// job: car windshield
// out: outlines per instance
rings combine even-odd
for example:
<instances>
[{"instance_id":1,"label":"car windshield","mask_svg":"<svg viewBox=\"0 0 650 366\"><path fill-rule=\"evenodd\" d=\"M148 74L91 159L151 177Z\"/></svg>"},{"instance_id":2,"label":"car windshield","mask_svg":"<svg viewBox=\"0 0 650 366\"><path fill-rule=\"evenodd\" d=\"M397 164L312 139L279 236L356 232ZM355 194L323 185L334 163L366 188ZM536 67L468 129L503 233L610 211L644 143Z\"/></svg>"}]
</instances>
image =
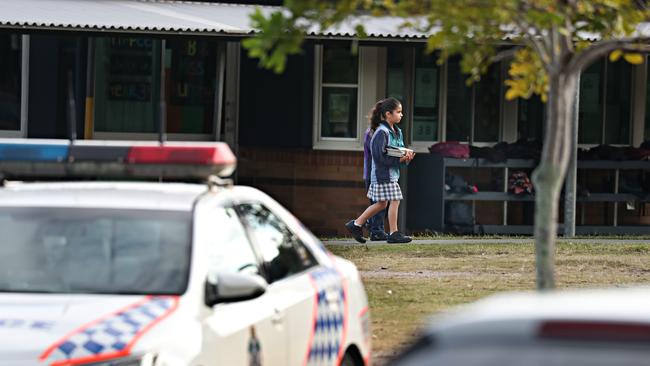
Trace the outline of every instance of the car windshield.
<instances>
[{"instance_id":1,"label":"car windshield","mask_svg":"<svg viewBox=\"0 0 650 366\"><path fill-rule=\"evenodd\" d=\"M10 292L88 293L133 294L182 294L186 288L189 269L191 217L191 212L177 211L43 207L0 207L0 291Z\"/></svg>"}]
</instances>

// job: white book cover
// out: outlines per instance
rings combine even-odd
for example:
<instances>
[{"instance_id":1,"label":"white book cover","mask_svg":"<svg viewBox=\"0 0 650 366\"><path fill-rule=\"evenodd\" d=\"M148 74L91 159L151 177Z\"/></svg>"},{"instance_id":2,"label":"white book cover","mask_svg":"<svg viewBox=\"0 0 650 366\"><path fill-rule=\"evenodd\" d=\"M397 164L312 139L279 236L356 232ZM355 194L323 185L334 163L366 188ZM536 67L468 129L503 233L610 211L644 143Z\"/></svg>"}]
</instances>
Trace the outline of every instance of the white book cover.
<instances>
[{"instance_id":1,"label":"white book cover","mask_svg":"<svg viewBox=\"0 0 650 366\"><path fill-rule=\"evenodd\" d=\"M413 150L403 147L387 146L386 151L386 152L388 156L399 157L401 158L407 154L407 152L412 152Z\"/></svg>"}]
</instances>

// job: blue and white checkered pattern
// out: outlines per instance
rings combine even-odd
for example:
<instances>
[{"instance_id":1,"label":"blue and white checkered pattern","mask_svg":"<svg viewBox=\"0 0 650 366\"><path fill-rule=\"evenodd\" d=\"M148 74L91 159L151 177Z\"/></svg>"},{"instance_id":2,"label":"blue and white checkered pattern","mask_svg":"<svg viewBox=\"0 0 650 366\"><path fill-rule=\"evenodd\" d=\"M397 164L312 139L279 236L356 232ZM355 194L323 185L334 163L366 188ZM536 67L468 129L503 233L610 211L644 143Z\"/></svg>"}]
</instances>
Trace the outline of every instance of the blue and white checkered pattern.
<instances>
[{"instance_id":1,"label":"blue and white checkered pattern","mask_svg":"<svg viewBox=\"0 0 650 366\"><path fill-rule=\"evenodd\" d=\"M402 200L403 196L399 184L396 182L390 182L386 183L371 183L368 190L367 197L373 201L391 201Z\"/></svg>"},{"instance_id":2,"label":"blue and white checkered pattern","mask_svg":"<svg viewBox=\"0 0 650 366\"><path fill-rule=\"evenodd\" d=\"M307 364L311 366L322 365L332 365L336 362L344 335L344 328L346 312L346 300L341 275L332 268L321 269L310 274L315 282L318 293L317 315L314 324L314 334L308 357Z\"/></svg>"},{"instance_id":3,"label":"blue and white checkered pattern","mask_svg":"<svg viewBox=\"0 0 650 366\"><path fill-rule=\"evenodd\" d=\"M133 339L148 325L163 315L170 311L176 299L172 297L152 297L147 301L119 312L101 321L81 329L67 338L54 349L47 359L50 361L68 360L96 356L124 351Z\"/></svg>"}]
</instances>

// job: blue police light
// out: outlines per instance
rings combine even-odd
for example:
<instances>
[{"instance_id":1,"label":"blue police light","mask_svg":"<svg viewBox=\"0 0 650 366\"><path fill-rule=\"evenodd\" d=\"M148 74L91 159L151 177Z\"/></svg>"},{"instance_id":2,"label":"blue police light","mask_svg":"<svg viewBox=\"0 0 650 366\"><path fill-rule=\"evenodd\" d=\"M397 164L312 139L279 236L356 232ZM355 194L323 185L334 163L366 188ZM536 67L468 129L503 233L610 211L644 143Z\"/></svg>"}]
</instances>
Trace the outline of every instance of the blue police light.
<instances>
[{"instance_id":1,"label":"blue police light","mask_svg":"<svg viewBox=\"0 0 650 366\"><path fill-rule=\"evenodd\" d=\"M68 157L69 147L67 142L57 141L37 140L25 142L25 140L11 141L5 139L0 142L0 161L4 161L43 162L62 162L66 161Z\"/></svg>"}]
</instances>

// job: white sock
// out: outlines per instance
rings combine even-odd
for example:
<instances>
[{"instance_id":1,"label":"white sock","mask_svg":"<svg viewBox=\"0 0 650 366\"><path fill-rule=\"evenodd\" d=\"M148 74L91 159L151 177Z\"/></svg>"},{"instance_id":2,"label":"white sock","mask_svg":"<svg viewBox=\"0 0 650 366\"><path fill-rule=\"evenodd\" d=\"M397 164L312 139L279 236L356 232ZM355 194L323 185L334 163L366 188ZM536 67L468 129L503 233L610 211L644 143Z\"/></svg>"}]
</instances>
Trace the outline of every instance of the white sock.
<instances>
[{"instance_id":1,"label":"white sock","mask_svg":"<svg viewBox=\"0 0 650 366\"><path fill-rule=\"evenodd\" d=\"M358 227L362 227L362 225L357 224L356 220L354 220L354 225Z\"/></svg>"}]
</instances>

